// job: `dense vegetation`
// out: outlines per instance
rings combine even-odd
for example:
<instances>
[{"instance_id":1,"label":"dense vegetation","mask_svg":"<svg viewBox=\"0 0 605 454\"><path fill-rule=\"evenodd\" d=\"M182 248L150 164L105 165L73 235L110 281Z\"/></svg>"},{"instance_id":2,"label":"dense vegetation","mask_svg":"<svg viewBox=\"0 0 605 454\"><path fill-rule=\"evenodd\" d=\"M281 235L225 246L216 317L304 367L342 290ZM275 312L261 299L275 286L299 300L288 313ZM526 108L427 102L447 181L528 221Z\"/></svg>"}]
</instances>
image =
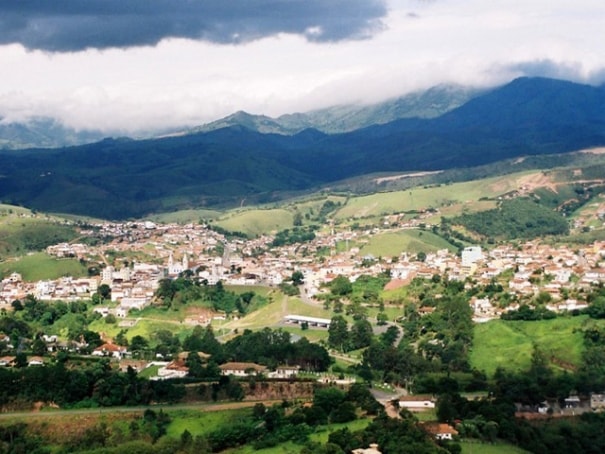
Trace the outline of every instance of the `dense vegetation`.
<instances>
[{"instance_id":1,"label":"dense vegetation","mask_svg":"<svg viewBox=\"0 0 605 454\"><path fill-rule=\"evenodd\" d=\"M469 230L480 234L487 238L498 239L514 239L518 238L529 239L549 235L563 235L569 233L569 227L565 218L560 214L526 198L519 198L503 201L497 209L490 210L469 214L464 214L451 219L452 224L460 224Z\"/></svg>"},{"instance_id":2,"label":"dense vegetation","mask_svg":"<svg viewBox=\"0 0 605 454\"><path fill-rule=\"evenodd\" d=\"M207 285L207 282L203 282L198 279L194 279L190 276L182 276L176 279L162 279L158 289L155 294L157 298L161 299L165 308L176 310L180 307L189 303L196 302L218 311L230 314L237 311L241 315L245 314L249 311L250 307L257 307L267 303L265 298L252 292L245 292L240 294L226 290L220 281L215 285Z\"/></svg>"}]
</instances>

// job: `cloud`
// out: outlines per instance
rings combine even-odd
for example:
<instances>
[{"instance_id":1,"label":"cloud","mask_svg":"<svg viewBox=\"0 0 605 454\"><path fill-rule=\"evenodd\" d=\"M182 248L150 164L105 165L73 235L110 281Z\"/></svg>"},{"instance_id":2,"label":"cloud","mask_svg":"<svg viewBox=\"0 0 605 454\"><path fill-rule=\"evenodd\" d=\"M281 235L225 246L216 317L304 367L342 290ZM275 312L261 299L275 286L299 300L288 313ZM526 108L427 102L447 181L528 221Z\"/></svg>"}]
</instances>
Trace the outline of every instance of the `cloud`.
<instances>
[{"instance_id":1,"label":"cloud","mask_svg":"<svg viewBox=\"0 0 605 454\"><path fill-rule=\"evenodd\" d=\"M529 61L512 64L506 69L513 72L513 74L518 73L522 75L531 77L535 76L577 81L592 84L601 84L605 79L605 72L602 68L596 71L587 71L580 61L575 61L557 62L550 59L540 59Z\"/></svg>"},{"instance_id":2,"label":"cloud","mask_svg":"<svg viewBox=\"0 0 605 454\"><path fill-rule=\"evenodd\" d=\"M387 14L386 0L250 0L235 2L215 0L0 0L0 44L18 43L31 50L35 49L56 52L72 52L91 48L104 49L154 45L166 38L183 38L229 44L238 44L281 33L298 34L310 41L336 41L367 38L383 28L382 20Z\"/></svg>"}]
</instances>

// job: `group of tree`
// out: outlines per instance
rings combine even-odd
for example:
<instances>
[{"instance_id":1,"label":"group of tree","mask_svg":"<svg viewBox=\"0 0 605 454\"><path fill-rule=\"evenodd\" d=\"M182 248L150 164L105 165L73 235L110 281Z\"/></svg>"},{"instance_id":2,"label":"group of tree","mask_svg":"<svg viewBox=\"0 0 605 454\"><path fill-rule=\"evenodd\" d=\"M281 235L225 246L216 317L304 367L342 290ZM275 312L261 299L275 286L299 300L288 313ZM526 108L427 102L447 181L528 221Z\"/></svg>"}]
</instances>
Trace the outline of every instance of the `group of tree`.
<instances>
[{"instance_id":1,"label":"group of tree","mask_svg":"<svg viewBox=\"0 0 605 454\"><path fill-rule=\"evenodd\" d=\"M421 304L425 307L433 308L432 312L422 316L412 308L407 311L406 318L403 324L404 330L404 342L417 345L416 352L425 359L435 364L436 367L445 371L462 371L466 372L470 370L469 353L472 346L473 334L472 309L468 303L468 296L465 291L463 281L446 281L441 284L443 292L439 298L422 297Z\"/></svg>"},{"instance_id":2,"label":"group of tree","mask_svg":"<svg viewBox=\"0 0 605 454\"><path fill-rule=\"evenodd\" d=\"M60 355L55 363L37 367L11 368L0 368L0 406L6 407L36 402L53 402L64 408L81 406L87 407L148 404L152 401L161 402L175 401L181 398L184 390L178 385L168 382L152 381L139 377L135 371L131 369L124 373L113 369L106 359L88 362L82 361L76 363L68 361L67 355Z\"/></svg>"},{"instance_id":3,"label":"group of tree","mask_svg":"<svg viewBox=\"0 0 605 454\"><path fill-rule=\"evenodd\" d=\"M307 243L313 241L316 236L314 231L319 227L316 226L296 226L291 229L286 229L277 233L271 243L271 247L278 247L300 243Z\"/></svg>"},{"instance_id":4,"label":"group of tree","mask_svg":"<svg viewBox=\"0 0 605 454\"><path fill-rule=\"evenodd\" d=\"M251 291L242 293L233 292L225 289L221 281L218 282L214 285L209 285L205 282L190 276L185 275L174 279L162 279L159 283L159 287L155 293L155 297L162 302L163 307L178 310L180 306L193 302L200 303L216 311L220 311L230 314L236 312L242 315L246 314L250 309L254 299L259 304L263 304L267 301L262 296L258 295Z\"/></svg>"},{"instance_id":5,"label":"group of tree","mask_svg":"<svg viewBox=\"0 0 605 454\"><path fill-rule=\"evenodd\" d=\"M340 315L332 317L328 331L328 337L327 341L329 346L342 352L346 352L367 347L371 344L373 337L373 328L371 324L367 319L363 318L354 321L350 328L346 319Z\"/></svg>"},{"instance_id":6,"label":"group of tree","mask_svg":"<svg viewBox=\"0 0 605 454\"><path fill-rule=\"evenodd\" d=\"M567 220L558 212L544 206L529 198L517 198L502 201L498 207L494 209L461 215L451 219L451 223L461 225L470 231L478 233L488 238L497 239L514 239L518 238L529 239L551 235L564 235L569 233L569 226Z\"/></svg>"}]
</instances>

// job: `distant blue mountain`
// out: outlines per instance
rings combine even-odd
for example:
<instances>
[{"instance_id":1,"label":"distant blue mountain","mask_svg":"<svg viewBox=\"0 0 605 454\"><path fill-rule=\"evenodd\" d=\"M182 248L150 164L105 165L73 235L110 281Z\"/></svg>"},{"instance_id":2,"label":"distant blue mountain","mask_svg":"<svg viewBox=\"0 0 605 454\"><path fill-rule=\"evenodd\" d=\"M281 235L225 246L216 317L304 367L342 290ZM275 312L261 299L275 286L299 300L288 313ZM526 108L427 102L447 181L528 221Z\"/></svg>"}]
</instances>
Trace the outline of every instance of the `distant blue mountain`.
<instances>
[{"instance_id":1,"label":"distant blue mountain","mask_svg":"<svg viewBox=\"0 0 605 454\"><path fill-rule=\"evenodd\" d=\"M195 206L225 206L238 204L244 196L248 201L271 201L284 192L305 190L339 180L375 172L394 172L413 170L433 170L475 166L518 156L568 152L588 147L605 145L605 92L603 88L543 78L523 78L475 97L459 107L432 119L410 118L339 134L328 134L309 129L290 135L261 133L239 124L206 132L151 140L106 140L93 144L56 150L25 150L0 152L0 200L47 211L79 213L111 218L126 218L150 213Z\"/></svg>"}]
</instances>

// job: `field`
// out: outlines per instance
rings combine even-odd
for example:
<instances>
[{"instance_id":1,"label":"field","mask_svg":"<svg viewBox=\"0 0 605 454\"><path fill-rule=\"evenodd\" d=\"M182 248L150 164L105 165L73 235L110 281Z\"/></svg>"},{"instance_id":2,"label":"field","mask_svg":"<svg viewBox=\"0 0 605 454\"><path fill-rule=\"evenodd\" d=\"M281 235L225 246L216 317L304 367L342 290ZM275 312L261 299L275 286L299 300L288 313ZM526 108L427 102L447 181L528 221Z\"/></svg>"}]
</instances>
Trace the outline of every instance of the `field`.
<instances>
[{"instance_id":1,"label":"field","mask_svg":"<svg viewBox=\"0 0 605 454\"><path fill-rule=\"evenodd\" d=\"M347 427L352 431L362 430L370 423L370 419L360 419L348 423L340 424L332 424L326 427L321 427L317 429L317 432L310 435L309 439L323 444L327 442L330 434L334 431ZM251 454L255 453L264 454L299 454L303 446L288 442L274 447L259 450L255 450L250 446L245 446L228 451L234 454Z\"/></svg>"},{"instance_id":2,"label":"field","mask_svg":"<svg viewBox=\"0 0 605 454\"><path fill-rule=\"evenodd\" d=\"M250 408L242 408L242 409L219 411L189 410L168 411L172 420L167 429L167 435L173 438L179 439L183 431L187 430L194 436L207 434L223 426L237 421L251 414Z\"/></svg>"},{"instance_id":3,"label":"field","mask_svg":"<svg viewBox=\"0 0 605 454\"><path fill-rule=\"evenodd\" d=\"M76 237L76 233L75 228L69 225L62 224L49 217L26 215L21 210L16 207L6 208L6 205L2 205L3 209L0 209L0 259L7 256L16 256L23 255L30 251L36 251L45 249L49 245L72 240Z\"/></svg>"},{"instance_id":4,"label":"field","mask_svg":"<svg viewBox=\"0 0 605 454\"><path fill-rule=\"evenodd\" d=\"M523 454L529 452L522 449L504 442L498 442L494 444L485 443L470 441L460 441L460 445L462 449L462 454Z\"/></svg>"},{"instance_id":5,"label":"field","mask_svg":"<svg viewBox=\"0 0 605 454\"><path fill-rule=\"evenodd\" d=\"M253 210L237 211L231 212L227 215L214 222L214 224L229 231L235 231L242 232L250 236L256 236L264 233L280 231L292 227L293 223L293 215L290 211L283 209L251 209Z\"/></svg>"},{"instance_id":6,"label":"field","mask_svg":"<svg viewBox=\"0 0 605 454\"><path fill-rule=\"evenodd\" d=\"M87 268L80 263L77 259L56 259L44 253L32 253L15 260L8 261L0 263L0 276L6 276L13 272L21 274L24 280L31 282L41 280L56 279L65 276L82 277L87 276Z\"/></svg>"},{"instance_id":7,"label":"field","mask_svg":"<svg viewBox=\"0 0 605 454\"><path fill-rule=\"evenodd\" d=\"M495 320L475 326L473 348L470 357L472 367L485 371L491 377L498 366L511 370L523 370L529 368L534 344L539 347L553 363L554 368L570 368L580 363L583 344L581 329L591 323L598 323L603 326L605 322L591 320L584 316L566 318L562 316L552 320L532 321L509 321Z\"/></svg>"},{"instance_id":8,"label":"field","mask_svg":"<svg viewBox=\"0 0 605 454\"><path fill-rule=\"evenodd\" d=\"M294 314L326 318L331 318L331 312L324 309L322 304L314 303L305 303L298 297L288 297L276 289L258 286L246 287L228 286L229 291L253 291L258 294L269 298L269 303L243 317L226 320L212 320L212 326L215 333L224 340L245 329L258 330L267 327L283 327L286 331L299 336L304 336L313 341L318 341L327 338L327 330L313 327L303 331L298 325L283 325L284 316L288 314ZM141 311L133 313L129 319L137 324L128 328L126 337L130 340L135 336L139 335L152 340L154 333L160 330L167 330L183 339L194 329L194 324L184 324L185 319L197 308L203 308L207 307L192 302L175 311L171 310L167 311L156 307L148 307ZM118 323L106 323L104 319L97 319L90 324L90 329L109 337L114 337L122 330Z\"/></svg>"},{"instance_id":9,"label":"field","mask_svg":"<svg viewBox=\"0 0 605 454\"><path fill-rule=\"evenodd\" d=\"M280 293L275 293L274 300L272 303L240 319L226 322L219 327L229 330L236 330L249 329L254 330L261 329L265 327L273 327L281 325L285 315L293 314L324 318L331 318L331 312L324 309L321 304L313 303L307 304L297 297L288 297ZM304 332L306 336L311 336L312 328ZM291 328L300 330L296 326L292 325Z\"/></svg>"},{"instance_id":10,"label":"field","mask_svg":"<svg viewBox=\"0 0 605 454\"><path fill-rule=\"evenodd\" d=\"M351 198L346 205L337 212L337 219L359 218L385 215L383 214L427 209L431 207L436 208L445 207L455 204L477 201L482 198L493 198L518 188L531 174L524 172L516 174L458 183L428 187L416 188L409 190L384 193L378 193L366 196Z\"/></svg>"},{"instance_id":11,"label":"field","mask_svg":"<svg viewBox=\"0 0 605 454\"><path fill-rule=\"evenodd\" d=\"M398 256L403 252L407 252L411 254L434 252L440 249L448 249L454 253L456 249L452 245L442 238L429 231L417 230L402 230L404 231L389 232L372 236L369 242L361 247L360 252L362 256L370 254L376 257L387 257Z\"/></svg>"},{"instance_id":12,"label":"field","mask_svg":"<svg viewBox=\"0 0 605 454\"><path fill-rule=\"evenodd\" d=\"M198 222L203 219L206 220L219 218L222 213L218 211L201 209L190 209L188 210L182 210L168 213L164 213L152 215L147 218L148 219L155 222L166 223L179 223Z\"/></svg>"}]
</instances>

